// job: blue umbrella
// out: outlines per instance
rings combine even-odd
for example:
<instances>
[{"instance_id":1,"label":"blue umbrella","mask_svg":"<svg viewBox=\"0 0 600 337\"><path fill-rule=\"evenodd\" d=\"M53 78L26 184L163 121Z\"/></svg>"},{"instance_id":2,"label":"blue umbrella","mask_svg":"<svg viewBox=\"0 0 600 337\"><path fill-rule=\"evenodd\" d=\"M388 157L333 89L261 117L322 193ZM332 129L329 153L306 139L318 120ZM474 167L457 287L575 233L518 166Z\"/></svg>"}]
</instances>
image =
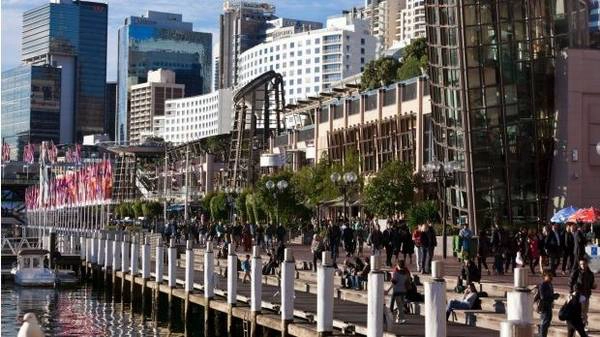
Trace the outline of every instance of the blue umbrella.
<instances>
[{"instance_id":1,"label":"blue umbrella","mask_svg":"<svg viewBox=\"0 0 600 337\"><path fill-rule=\"evenodd\" d=\"M572 206L571 206L564 208L555 213L551 219L551 222L556 223L560 223L562 224L566 222L570 216L578 210L578 209Z\"/></svg>"}]
</instances>

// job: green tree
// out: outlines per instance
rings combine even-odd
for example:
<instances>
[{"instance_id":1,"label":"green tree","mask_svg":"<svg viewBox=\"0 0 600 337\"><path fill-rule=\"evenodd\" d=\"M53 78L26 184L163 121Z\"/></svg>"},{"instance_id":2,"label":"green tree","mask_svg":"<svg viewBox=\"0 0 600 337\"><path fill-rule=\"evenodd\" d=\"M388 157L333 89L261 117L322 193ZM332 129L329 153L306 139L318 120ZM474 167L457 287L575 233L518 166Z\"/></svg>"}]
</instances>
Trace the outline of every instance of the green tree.
<instances>
[{"instance_id":1,"label":"green tree","mask_svg":"<svg viewBox=\"0 0 600 337\"><path fill-rule=\"evenodd\" d=\"M405 47L404 52L404 57L414 57L420 60L423 56L427 56L427 42L425 37L424 37L413 40L408 46Z\"/></svg>"},{"instance_id":2,"label":"green tree","mask_svg":"<svg viewBox=\"0 0 600 337\"><path fill-rule=\"evenodd\" d=\"M272 221L279 220L282 224L287 225L296 222L306 220L311 211L303 204L302 194L298 192L298 189L292 177L292 172L285 170L276 173L270 176L264 176L260 179L255 188L255 194L266 213L269 214ZM287 188L283 190L278 190L276 186L273 190L268 190L265 183L270 180L276 184L280 181L284 180L288 182Z\"/></svg>"},{"instance_id":3,"label":"green tree","mask_svg":"<svg viewBox=\"0 0 600 337\"><path fill-rule=\"evenodd\" d=\"M420 76L422 73L421 69L426 69L426 63L424 68L420 60L416 58L411 56L412 57L405 58L404 62L401 67L398 68L397 75L397 79L400 81L406 80L415 77Z\"/></svg>"},{"instance_id":4,"label":"green tree","mask_svg":"<svg viewBox=\"0 0 600 337\"><path fill-rule=\"evenodd\" d=\"M159 202L154 201L150 201L148 202L144 202L142 205L142 212L144 217L148 219L155 219L161 216L163 212L163 204Z\"/></svg>"},{"instance_id":5,"label":"green tree","mask_svg":"<svg viewBox=\"0 0 600 337\"><path fill-rule=\"evenodd\" d=\"M377 88L383 85L388 85L392 83L396 80L397 69L399 68L400 64L395 58L389 57L383 57L369 62L365 66L361 78L361 84L360 86L362 90L368 90Z\"/></svg>"},{"instance_id":6,"label":"green tree","mask_svg":"<svg viewBox=\"0 0 600 337\"><path fill-rule=\"evenodd\" d=\"M243 190L242 192L238 194L235 198L235 203L236 213L239 218L240 216L240 218L242 222L247 221L249 221L250 216L247 211L246 204L246 199L249 193L248 190Z\"/></svg>"},{"instance_id":7,"label":"green tree","mask_svg":"<svg viewBox=\"0 0 600 337\"><path fill-rule=\"evenodd\" d=\"M137 218L142 217L143 215L142 202L140 201L136 201L131 204L131 209L134 217Z\"/></svg>"},{"instance_id":8,"label":"green tree","mask_svg":"<svg viewBox=\"0 0 600 337\"><path fill-rule=\"evenodd\" d=\"M391 216L399 212L406 212L409 208L414 199L415 193L414 191L417 186L417 180L413 175L413 169L410 163L398 161L392 161L387 163L379 173L369 181L365 188L364 199L365 205L368 211L379 216Z\"/></svg>"},{"instance_id":9,"label":"green tree","mask_svg":"<svg viewBox=\"0 0 600 337\"><path fill-rule=\"evenodd\" d=\"M412 206L409 210L407 216L407 222L411 229L420 224L428 222L433 222L437 219L438 215L438 208L436 202L432 200L427 200L418 203Z\"/></svg>"},{"instance_id":10,"label":"green tree","mask_svg":"<svg viewBox=\"0 0 600 337\"><path fill-rule=\"evenodd\" d=\"M222 192L218 192L213 195L210 199L209 206L211 218L213 221L227 220L229 215L226 195Z\"/></svg>"}]
</instances>

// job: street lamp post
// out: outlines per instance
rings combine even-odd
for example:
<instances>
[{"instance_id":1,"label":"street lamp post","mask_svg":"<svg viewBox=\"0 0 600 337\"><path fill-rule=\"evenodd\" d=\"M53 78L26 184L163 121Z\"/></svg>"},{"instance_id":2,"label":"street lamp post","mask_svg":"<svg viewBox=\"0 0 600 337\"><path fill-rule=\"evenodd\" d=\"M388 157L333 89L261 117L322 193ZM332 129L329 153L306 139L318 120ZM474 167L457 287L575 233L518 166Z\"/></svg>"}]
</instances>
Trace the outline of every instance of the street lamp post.
<instances>
[{"instance_id":1,"label":"street lamp post","mask_svg":"<svg viewBox=\"0 0 600 337\"><path fill-rule=\"evenodd\" d=\"M233 222L233 216L234 206L235 201L234 199L234 195L237 194L241 193L241 188L237 187L239 188L226 187L224 191L225 191L226 195L226 199L228 208L228 215L229 223L232 224Z\"/></svg>"},{"instance_id":2,"label":"street lamp post","mask_svg":"<svg viewBox=\"0 0 600 337\"><path fill-rule=\"evenodd\" d=\"M276 203L276 221L278 226L279 224L280 219L279 214L279 198L277 198L277 193L283 193L283 192L288 186L288 182L285 180L281 180L276 183L271 180L268 180L265 185L267 189L273 193L273 198L275 199Z\"/></svg>"},{"instance_id":3,"label":"street lamp post","mask_svg":"<svg viewBox=\"0 0 600 337\"><path fill-rule=\"evenodd\" d=\"M348 219L347 204L347 197L348 187L352 184L356 182L358 178L355 172L350 171L343 174L343 176L337 172L332 173L330 177L331 181L335 184L340 186L342 190L343 196L343 207L344 217L346 221Z\"/></svg>"},{"instance_id":4,"label":"street lamp post","mask_svg":"<svg viewBox=\"0 0 600 337\"><path fill-rule=\"evenodd\" d=\"M438 184L438 188L442 195L442 237L443 235L442 246L443 251L442 254L445 260L447 256L447 208L446 191L447 183L454 178L455 171L459 169L460 164L456 161L444 162L440 162L434 159L434 161L428 163L422 168L426 173L431 174Z\"/></svg>"}]
</instances>

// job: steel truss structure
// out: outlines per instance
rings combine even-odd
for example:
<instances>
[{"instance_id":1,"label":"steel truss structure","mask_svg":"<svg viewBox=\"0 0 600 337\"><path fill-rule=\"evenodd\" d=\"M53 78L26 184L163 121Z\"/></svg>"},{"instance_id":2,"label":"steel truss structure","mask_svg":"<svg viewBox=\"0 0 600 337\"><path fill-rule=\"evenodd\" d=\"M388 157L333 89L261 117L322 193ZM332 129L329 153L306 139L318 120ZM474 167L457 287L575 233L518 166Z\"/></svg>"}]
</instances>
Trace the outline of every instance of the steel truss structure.
<instances>
[{"instance_id":1,"label":"steel truss structure","mask_svg":"<svg viewBox=\"0 0 600 337\"><path fill-rule=\"evenodd\" d=\"M241 187L252 186L259 178L259 169L261 152L268 150L270 137L280 134L283 130L283 123L281 116L284 112L285 99L282 75L273 71L269 71L259 76L236 92L233 99L234 114L230 148L228 159L228 185L232 187Z\"/></svg>"}]
</instances>

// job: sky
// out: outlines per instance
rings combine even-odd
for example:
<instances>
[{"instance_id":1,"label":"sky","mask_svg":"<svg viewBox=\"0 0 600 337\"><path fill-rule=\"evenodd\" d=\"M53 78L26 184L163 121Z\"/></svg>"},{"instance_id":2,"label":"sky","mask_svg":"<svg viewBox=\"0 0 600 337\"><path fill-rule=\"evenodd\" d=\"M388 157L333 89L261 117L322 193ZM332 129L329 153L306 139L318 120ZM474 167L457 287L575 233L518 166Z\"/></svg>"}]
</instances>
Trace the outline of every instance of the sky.
<instances>
[{"instance_id":1,"label":"sky","mask_svg":"<svg viewBox=\"0 0 600 337\"><path fill-rule=\"evenodd\" d=\"M108 68L107 73L107 80L116 81L117 53L117 30L127 16L138 16L144 14L148 10L178 13L183 14L183 20L193 23L195 31L209 32L213 34L213 44L219 43L218 18L222 11L223 1L217 0L114 0L109 0L107 55ZM20 64L22 19L23 12L49 2L49 0L1 0L1 65L2 71L12 68ZM276 15L282 17L320 21L324 23L328 16L338 14L343 10L362 5L363 0L266 0L276 6Z\"/></svg>"}]
</instances>

